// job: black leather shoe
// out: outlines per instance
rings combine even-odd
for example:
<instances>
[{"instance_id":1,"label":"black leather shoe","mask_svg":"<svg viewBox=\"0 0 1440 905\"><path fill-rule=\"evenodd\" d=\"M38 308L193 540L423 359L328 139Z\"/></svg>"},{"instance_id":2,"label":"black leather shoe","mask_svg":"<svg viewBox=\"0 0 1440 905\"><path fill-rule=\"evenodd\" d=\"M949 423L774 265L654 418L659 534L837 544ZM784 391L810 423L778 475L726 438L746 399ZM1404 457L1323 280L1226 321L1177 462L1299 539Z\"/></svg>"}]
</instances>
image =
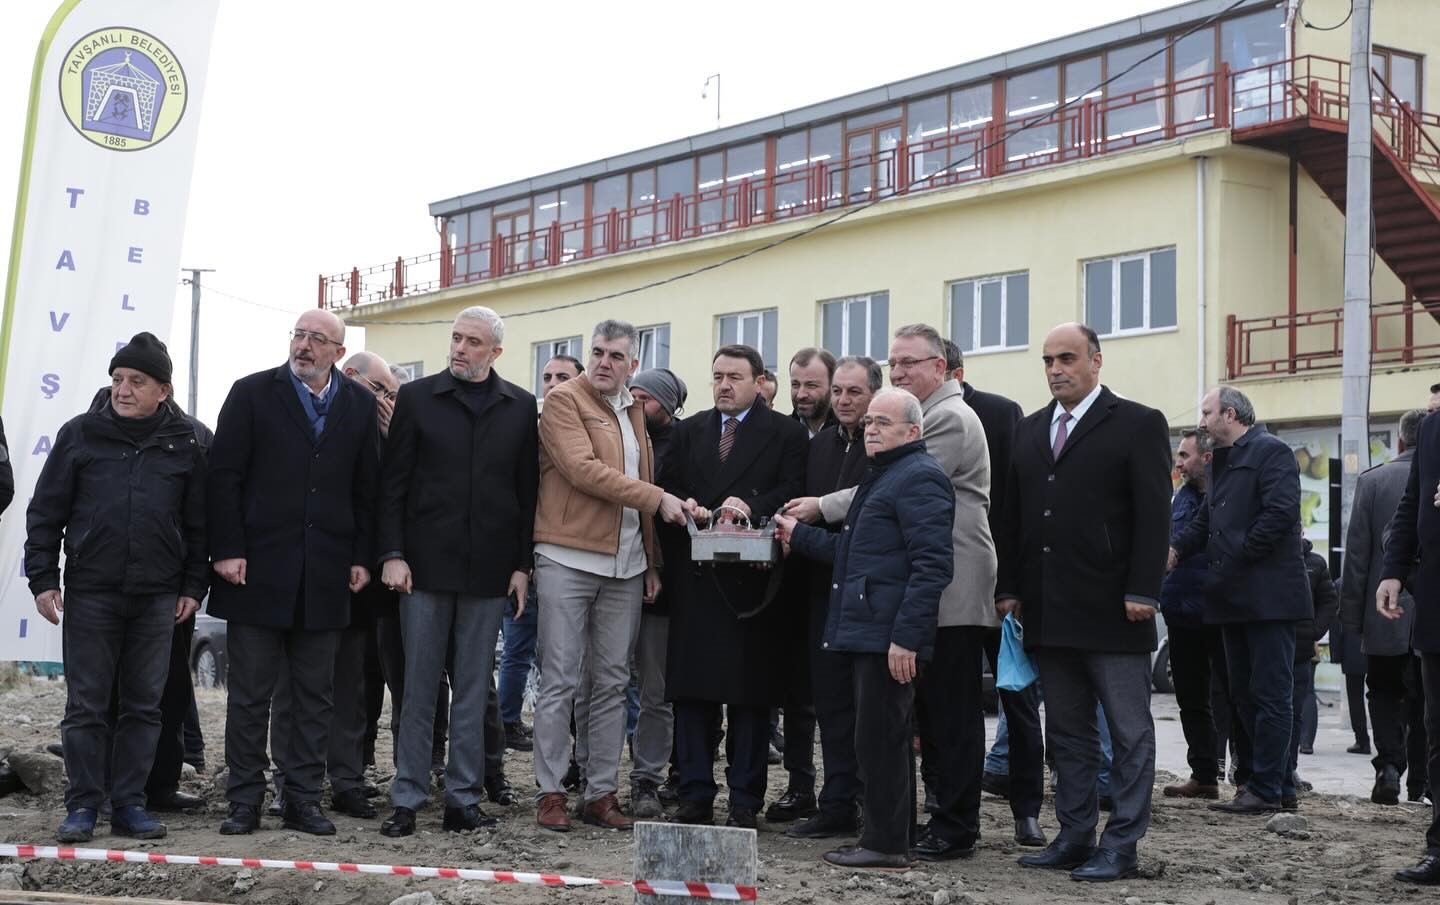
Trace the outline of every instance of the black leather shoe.
<instances>
[{"instance_id":1,"label":"black leather shoe","mask_svg":"<svg viewBox=\"0 0 1440 905\"><path fill-rule=\"evenodd\" d=\"M871 869L903 871L910 869L911 864L909 856L902 854L886 854L862 848L858 846L846 847L823 854L823 860L830 864L844 868L857 869Z\"/></svg>"},{"instance_id":2,"label":"black leather shoe","mask_svg":"<svg viewBox=\"0 0 1440 905\"><path fill-rule=\"evenodd\" d=\"M487 798L493 803L503 807L508 807L514 805L518 799L512 787L505 778L502 776L487 778L484 783L484 788Z\"/></svg>"},{"instance_id":3,"label":"black leather shoe","mask_svg":"<svg viewBox=\"0 0 1440 905\"><path fill-rule=\"evenodd\" d=\"M1282 796L1281 803L1281 810L1287 812L1298 812L1299 809L1298 796Z\"/></svg>"},{"instance_id":4,"label":"black leather shoe","mask_svg":"<svg viewBox=\"0 0 1440 905\"><path fill-rule=\"evenodd\" d=\"M446 831L453 832L470 831L494 827L498 824L498 820L485 814L477 804L462 807L445 807L443 827Z\"/></svg>"},{"instance_id":5,"label":"black leather shoe","mask_svg":"<svg viewBox=\"0 0 1440 905\"><path fill-rule=\"evenodd\" d=\"M1010 780L1008 775L985 771L982 775L981 787L983 792L1005 799L1009 799L1010 789Z\"/></svg>"},{"instance_id":6,"label":"black leather shoe","mask_svg":"<svg viewBox=\"0 0 1440 905\"><path fill-rule=\"evenodd\" d=\"M1426 854L1415 866L1399 870L1394 874L1394 878L1399 881L1424 885L1440 885L1440 856L1432 854Z\"/></svg>"},{"instance_id":7,"label":"black leather shoe","mask_svg":"<svg viewBox=\"0 0 1440 905\"><path fill-rule=\"evenodd\" d=\"M1138 858L1136 854L1126 853L1111 849L1099 848L1087 862L1070 873L1071 880L1099 882L1113 881L1135 876L1138 872Z\"/></svg>"},{"instance_id":8,"label":"black leather shoe","mask_svg":"<svg viewBox=\"0 0 1440 905\"><path fill-rule=\"evenodd\" d=\"M910 850L911 856L918 860L932 862L954 860L972 856L976 851L975 842L964 843L954 842L944 839L932 832L926 831L916 841Z\"/></svg>"},{"instance_id":9,"label":"black leather shoe","mask_svg":"<svg viewBox=\"0 0 1440 905\"><path fill-rule=\"evenodd\" d=\"M725 826L733 827L758 829L758 816L756 811L739 807L731 807Z\"/></svg>"},{"instance_id":10,"label":"black leather shoe","mask_svg":"<svg viewBox=\"0 0 1440 905\"><path fill-rule=\"evenodd\" d=\"M816 798L812 792L789 790L766 810L765 815L768 822L787 822L812 816L818 813Z\"/></svg>"},{"instance_id":11,"label":"black leather shoe","mask_svg":"<svg viewBox=\"0 0 1440 905\"><path fill-rule=\"evenodd\" d=\"M325 815L318 802L310 801L287 802L281 824L285 828L313 835L327 836L336 834L336 827Z\"/></svg>"},{"instance_id":12,"label":"black leather shoe","mask_svg":"<svg viewBox=\"0 0 1440 905\"><path fill-rule=\"evenodd\" d=\"M167 826L156 820L143 808L137 805L129 805L116 809L112 815L110 824L112 834L139 839L159 839L167 836Z\"/></svg>"},{"instance_id":13,"label":"black leather shoe","mask_svg":"<svg viewBox=\"0 0 1440 905\"><path fill-rule=\"evenodd\" d=\"M1209 809L1227 813L1246 815L1258 815L1272 813L1282 810L1282 802L1266 800L1251 792L1248 788L1238 793L1235 798L1229 801L1216 802L1208 805Z\"/></svg>"},{"instance_id":14,"label":"black leather shoe","mask_svg":"<svg viewBox=\"0 0 1440 905\"><path fill-rule=\"evenodd\" d=\"M1043 851L1022 856L1018 860L1019 865L1027 867L1072 870L1088 862L1096 851L1093 847L1076 845L1057 839L1049 844Z\"/></svg>"},{"instance_id":15,"label":"black leather shoe","mask_svg":"<svg viewBox=\"0 0 1440 905\"><path fill-rule=\"evenodd\" d=\"M191 812L203 810L207 804L203 797L175 789L165 792L147 795L147 806L149 810L164 812Z\"/></svg>"},{"instance_id":16,"label":"black leather shoe","mask_svg":"<svg viewBox=\"0 0 1440 905\"><path fill-rule=\"evenodd\" d=\"M414 810L406 807L396 807L392 815L381 824L380 833L386 837L397 838L411 835L415 832L416 815Z\"/></svg>"},{"instance_id":17,"label":"black leather shoe","mask_svg":"<svg viewBox=\"0 0 1440 905\"><path fill-rule=\"evenodd\" d=\"M532 735L521 722L504 724L504 733L505 747L511 750L526 752L533 751L534 745Z\"/></svg>"},{"instance_id":18,"label":"black leather shoe","mask_svg":"<svg viewBox=\"0 0 1440 905\"><path fill-rule=\"evenodd\" d=\"M377 810L365 794L363 788L354 788L338 794L332 794L332 807L336 812L360 819L372 819L379 815Z\"/></svg>"},{"instance_id":19,"label":"black leather shoe","mask_svg":"<svg viewBox=\"0 0 1440 905\"><path fill-rule=\"evenodd\" d=\"M260 820L258 807L240 803L231 803L228 817L219 828L219 834L224 835L245 835L253 833L259 826Z\"/></svg>"},{"instance_id":20,"label":"black leather shoe","mask_svg":"<svg viewBox=\"0 0 1440 905\"><path fill-rule=\"evenodd\" d=\"M378 797L382 794L380 788L373 783L366 781L362 787L363 794L368 798L374 798Z\"/></svg>"},{"instance_id":21,"label":"black leather shoe","mask_svg":"<svg viewBox=\"0 0 1440 905\"><path fill-rule=\"evenodd\" d=\"M1371 754L1372 750L1368 740L1364 741L1358 741L1345 749L1347 753L1367 756Z\"/></svg>"},{"instance_id":22,"label":"black leather shoe","mask_svg":"<svg viewBox=\"0 0 1440 905\"><path fill-rule=\"evenodd\" d=\"M57 841L65 843L89 842L92 838L97 819L97 810L90 808L78 808L69 812L66 818L57 829L56 836Z\"/></svg>"},{"instance_id":23,"label":"black leather shoe","mask_svg":"<svg viewBox=\"0 0 1440 905\"><path fill-rule=\"evenodd\" d=\"M855 814L820 811L807 819L796 823L785 830L786 837L802 839L814 839L856 835L859 828Z\"/></svg>"},{"instance_id":24,"label":"black leather shoe","mask_svg":"<svg viewBox=\"0 0 1440 905\"><path fill-rule=\"evenodd\" d=\"M713 803L709 801L695 801L685 800L680 802L679 806L670 818L671 822L694 825L714 825Z\"/></svg>"},{"instance_id":25,"label":"black leather shoe","mask_svg":"<svg viewBox=\"0 0 1440 905\"><path fill-rule=\"evenodd\" d=\"M1371 802L1382 805L1395 805L1399 803L1400 791L1400 776L1398 770L1392 765L1387 764L1378 771L1371 794Z\"/></svg>"},{"instance_id":26,"label":"black leather shoe","mask_svg":"<svg viewBox=\"0 0 1440 905\"><path fill-rule=\"evenodd\" d=\"M1015 840L1017 844L1027 847L1043 847L1047 845L1047 839L1040 826L1037 818L1030 817L1028 818L1017 818L1015 822Z\"/></svg>"},{"instance_id":27,"label":"black leather shoe","mask_svg":"<svg viewBox=\"0 0 1440 905\"><path fill-rule=\"evenodd\" d=\"M56 757L63 758L63 747L61 742L51 742L44 745L44 750L48 753Z\"/></svg>"},{"instance_id":28,"label":"black leather shoe","mask_svg":"<svg viewBox=\"0 0 1440 905\"><path fill-rule=\"evenodd\" d=\"M935 792L927 788L924 800L924 812L928 814L933 814L939 812L938 796Z\"/></svg>"}]
</instances>

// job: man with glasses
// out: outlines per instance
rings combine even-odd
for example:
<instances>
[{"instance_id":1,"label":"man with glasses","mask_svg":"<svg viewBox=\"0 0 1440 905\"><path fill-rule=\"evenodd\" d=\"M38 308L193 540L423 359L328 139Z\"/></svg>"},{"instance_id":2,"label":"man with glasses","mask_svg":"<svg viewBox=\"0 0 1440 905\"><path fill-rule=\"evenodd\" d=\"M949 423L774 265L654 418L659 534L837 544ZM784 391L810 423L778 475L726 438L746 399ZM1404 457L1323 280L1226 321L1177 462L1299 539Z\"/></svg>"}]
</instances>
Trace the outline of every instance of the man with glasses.
<instances>
[{"instance_id":1,"label":"man with glasses","mask_svg":"<svg viewBox=\"0 0 1440 905\"><path fill-rule=\"evenodd\" d=\"M289 673L290 700L277 702L289 737L274 740L285 770L284 827L321 836L336 832L320 807L332 713L334 663L342 632L351 622L351 596L369 584L379 455L378 413L372 391L341 374L334 364L344 355L345 326L332 312L314 310L302 313L291 334L288 363L235 382L220 413L210 456L208 532L213 569L220 579L213 585L208 612L228 621L229 680L226 725L227 797L232 805L221 834L248 834L258 828L265 785L267 725L279 674Z\"/></svg>"}]
</instances>

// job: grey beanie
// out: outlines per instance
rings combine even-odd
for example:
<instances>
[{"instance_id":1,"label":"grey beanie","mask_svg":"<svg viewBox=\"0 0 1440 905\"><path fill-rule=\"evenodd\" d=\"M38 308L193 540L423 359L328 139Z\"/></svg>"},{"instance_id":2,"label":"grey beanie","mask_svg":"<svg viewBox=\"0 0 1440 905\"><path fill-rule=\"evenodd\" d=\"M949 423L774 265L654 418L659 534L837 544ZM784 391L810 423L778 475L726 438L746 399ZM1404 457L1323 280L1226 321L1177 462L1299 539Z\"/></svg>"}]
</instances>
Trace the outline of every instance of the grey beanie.
<instances>
[{"instance_id":1,"label":"grey beanie","mask_svg":"<svg viewBox=\"0 0 1440 905\"><path fill-rule=\"evenodd\" d=\"M631 386L640 388L656 400L667 413L673 417L682 410L688 394L685 382L667 368L652 368L638 373L631 379Z\"/></svg>"}]
</instances>

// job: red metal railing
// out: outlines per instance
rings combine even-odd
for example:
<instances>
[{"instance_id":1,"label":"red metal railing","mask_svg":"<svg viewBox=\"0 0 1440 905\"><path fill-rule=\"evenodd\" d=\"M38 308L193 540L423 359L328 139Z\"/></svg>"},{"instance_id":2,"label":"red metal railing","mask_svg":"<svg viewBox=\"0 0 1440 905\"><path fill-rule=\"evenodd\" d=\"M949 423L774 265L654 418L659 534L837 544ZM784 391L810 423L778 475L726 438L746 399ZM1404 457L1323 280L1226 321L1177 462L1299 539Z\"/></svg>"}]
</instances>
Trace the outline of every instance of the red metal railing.
<instances>
[{"instance_id":1,"label":"red metal railing","mask_svg":"<svg viewBox=\"0 0 1440 905\"><path fill-rule=\"evenodd\" d=\"M1226 373L1229 379L1277 375L1308 374L1342 367L1344 320L1343 307L1294 314L1242 319L1230 314L1227 319ZM1440 328L1434 315L1440 315L1440 299L1376 303L1371 306L1371 355L1374 366L1402 365L1440 359ZM1289 352L1292 330L1296 344L1293 356Z\"/></svg>"},{"instance_id":2,"label":"red metal railing","mask_svg":"<svg viewBox=\"0 0 1440 905\"><path fill-rule=\"evenodd\" d=\"M1051 114L994 122L840 161L821 160L768 175L735 179L702 190L623 209L594 212L590 218L549 225L513 236L497 236L368 268L319 277L319 302L322 307L344 308L658 245L838 209L890 196L956 185L1103 155L1214 129L1265 127L1304 115L1344 121L1348 63L1308 56L1231 73L1226 66L1219 71L1120 94L1087 99ZM1394 99L1387 89L1375 112L1377 131L1403 161L1415 167L1440 171L1440 117L1416 111Z\"/></svg>"}]
</instances>

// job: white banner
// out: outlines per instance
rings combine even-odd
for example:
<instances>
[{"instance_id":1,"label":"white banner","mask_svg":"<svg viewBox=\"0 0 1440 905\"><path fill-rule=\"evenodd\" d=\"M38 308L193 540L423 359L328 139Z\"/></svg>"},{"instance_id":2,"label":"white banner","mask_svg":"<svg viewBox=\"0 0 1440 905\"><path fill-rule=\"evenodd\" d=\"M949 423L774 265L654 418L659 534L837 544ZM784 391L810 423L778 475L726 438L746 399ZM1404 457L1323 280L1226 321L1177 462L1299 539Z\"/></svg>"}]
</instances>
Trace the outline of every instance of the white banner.
<instances>
[{"instance_id":1,"label":"white banner","mask_svg":"<svg viewBox=\"0 0 1440 905\"><path fill-rule=\"evenodd\" d=\"M41 38L31 90L0 341L4 424L16 480L16 498L0 520L0 660L61 661L61 632L39 617L22 568L26 507L57 430L66 420L86 410L96 390L109 383L108 363L117 348L142 329L169 340L202 94L218 0L64 0ZM183 361L177 363L177 380L185 373Z\"/></svg>"}]
</instances>

